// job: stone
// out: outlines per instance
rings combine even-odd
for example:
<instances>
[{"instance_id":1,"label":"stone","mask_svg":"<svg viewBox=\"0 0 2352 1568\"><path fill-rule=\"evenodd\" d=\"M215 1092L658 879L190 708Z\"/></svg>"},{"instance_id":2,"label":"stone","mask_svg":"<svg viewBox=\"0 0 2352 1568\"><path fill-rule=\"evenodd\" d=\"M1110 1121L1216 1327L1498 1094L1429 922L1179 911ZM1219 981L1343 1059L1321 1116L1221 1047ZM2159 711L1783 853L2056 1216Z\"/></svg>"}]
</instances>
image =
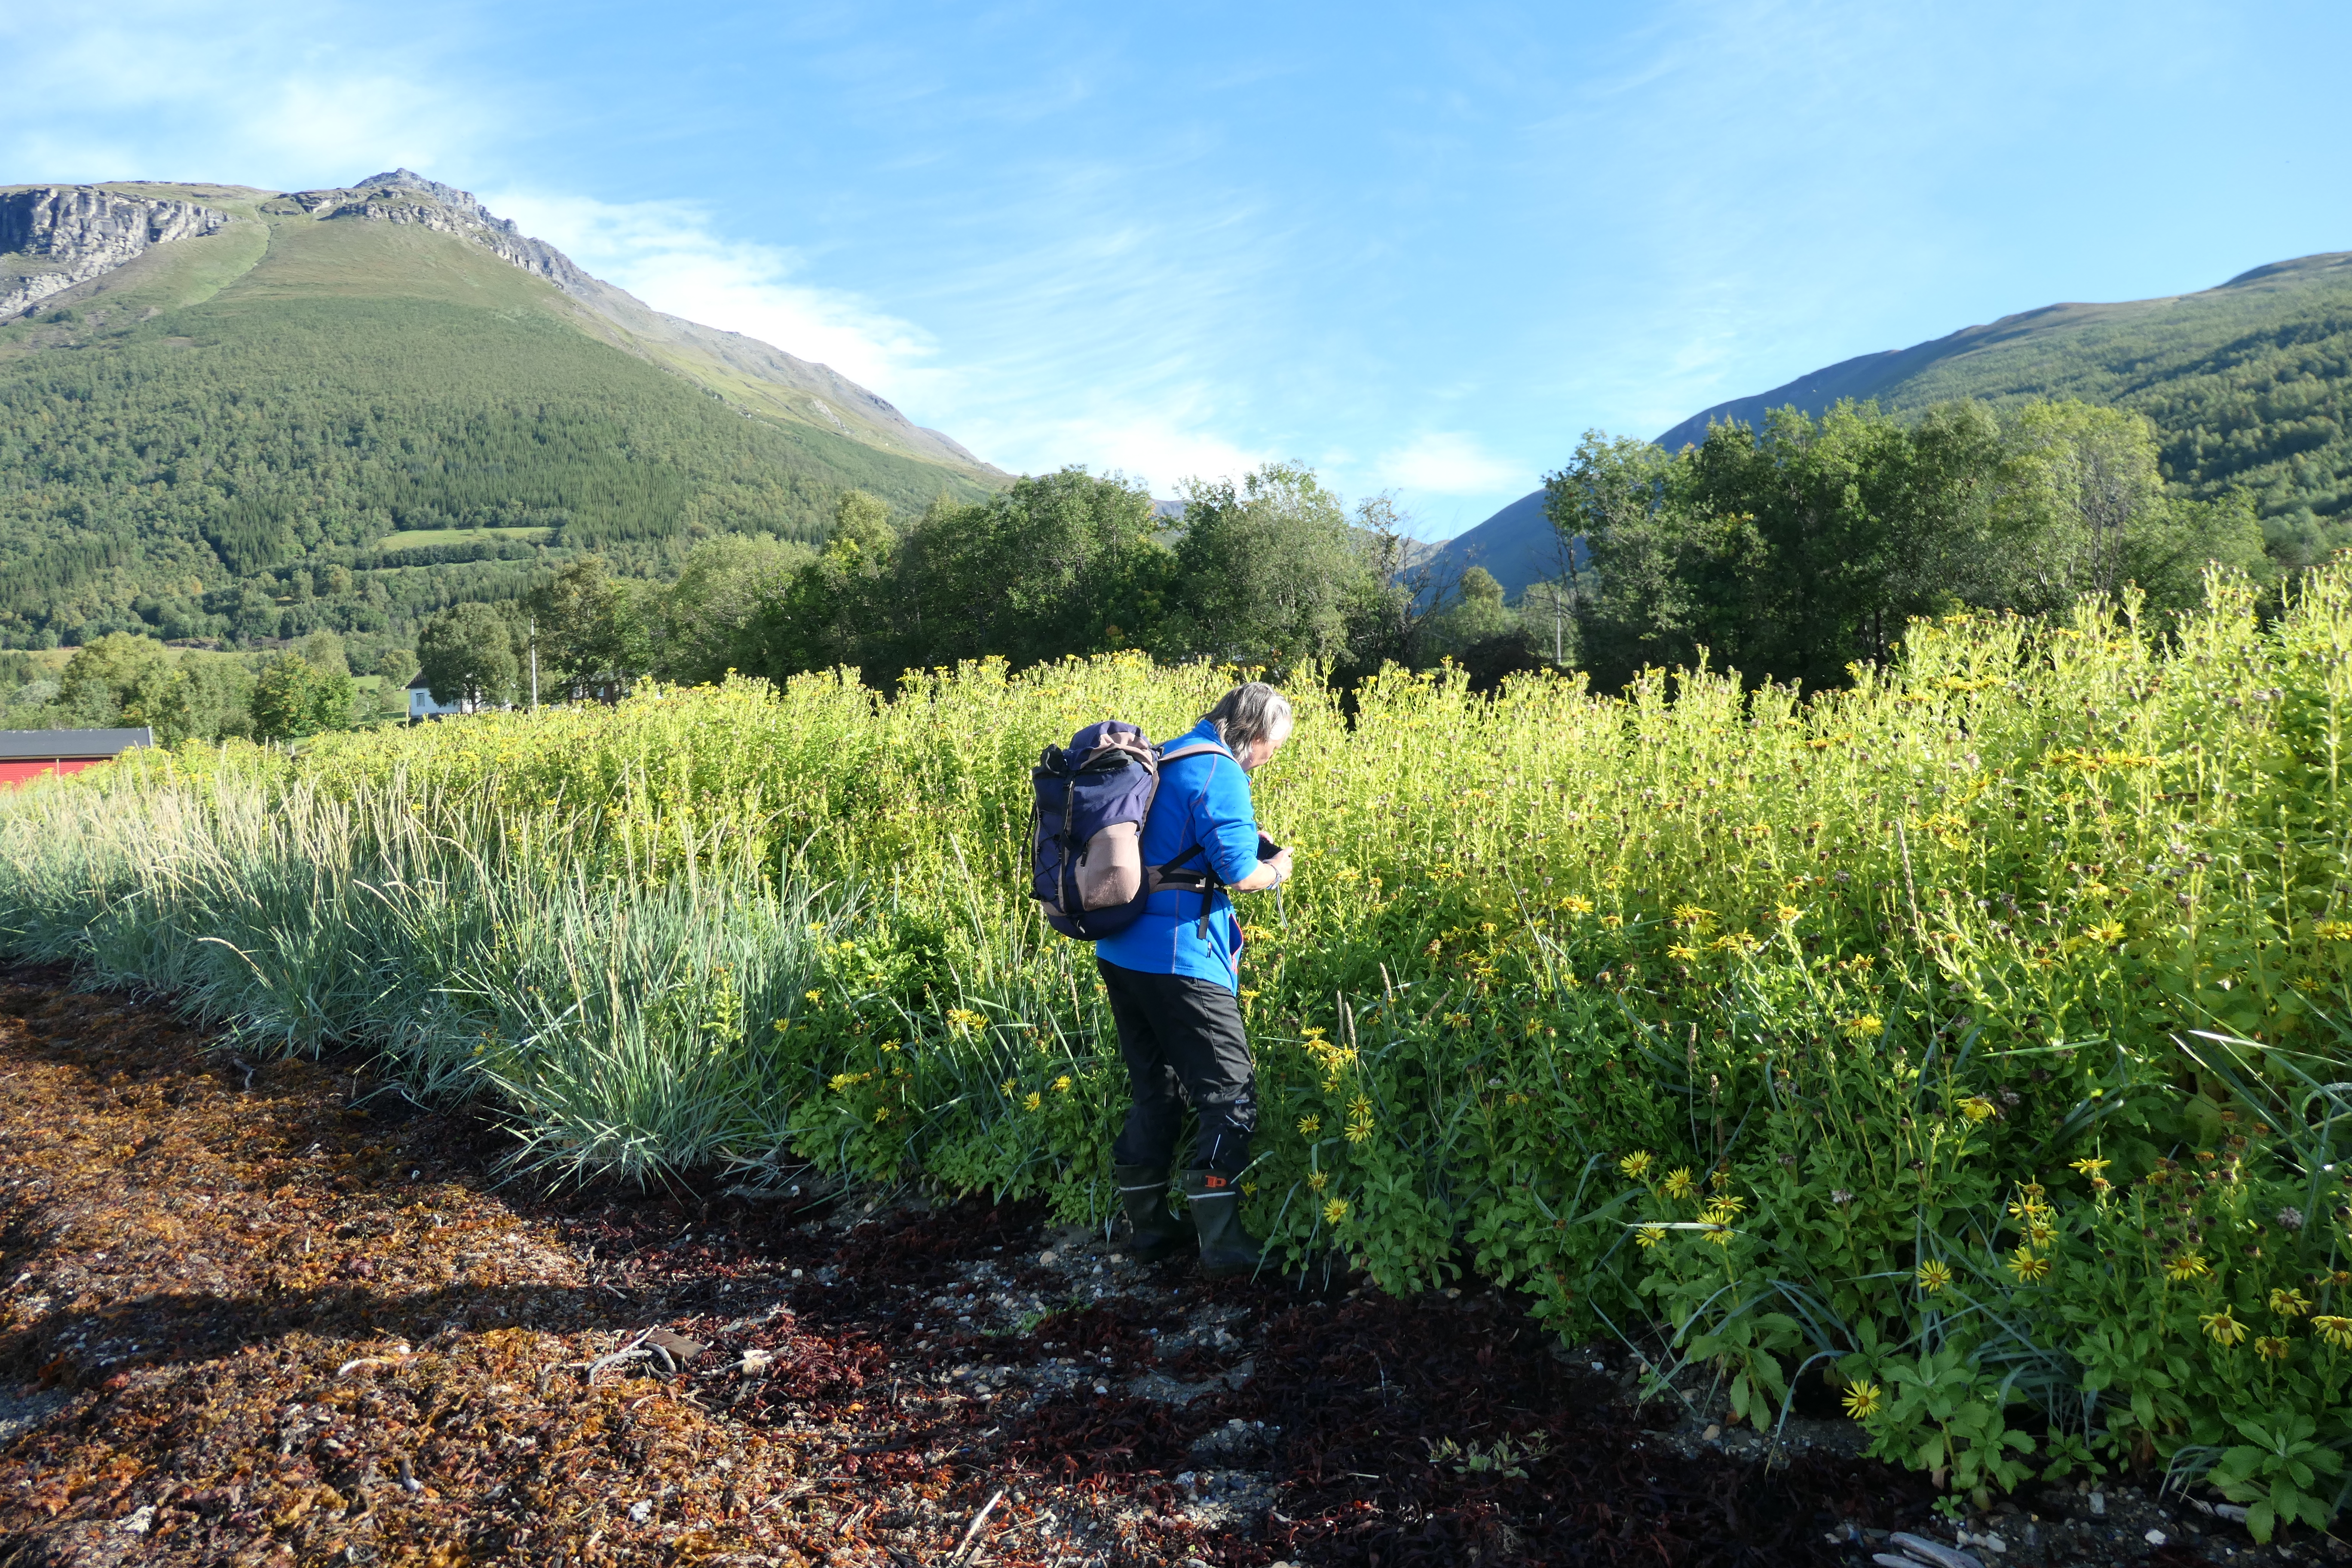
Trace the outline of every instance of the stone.
<instances>
[{"instance_id":1,"label":"stone","mask_svg":"<svg viewBox=\"0 0 2352 1568\"><path fill-rule=\"evenodd\" d=\"M45 300L121 266L153 246L218 232L232 221L227 213L186 201L128 196L95 187L51 185L0 192L0 253L10 254L10 263L0 265L0 321L25 314Z\"/></svg>"}]
</instances>

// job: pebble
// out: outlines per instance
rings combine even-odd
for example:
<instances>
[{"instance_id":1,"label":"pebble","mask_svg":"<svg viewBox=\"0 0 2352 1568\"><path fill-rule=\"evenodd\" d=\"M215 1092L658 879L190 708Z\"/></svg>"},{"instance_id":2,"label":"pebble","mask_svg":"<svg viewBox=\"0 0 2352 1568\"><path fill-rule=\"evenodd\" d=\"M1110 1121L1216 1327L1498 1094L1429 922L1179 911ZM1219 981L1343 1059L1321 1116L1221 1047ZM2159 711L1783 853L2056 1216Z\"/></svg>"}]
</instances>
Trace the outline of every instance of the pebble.
<instances>
[{"instance_id":1,"label":"pebble","mask_svg":"<svg viewBox=\"0 0 2352 1568\"><path fill-rule=\"evenodd\" d=\"M2144 1538L2151 1546L2161 1547L2167 1543L2168 1536L2162 1530L2150 1528L2145 1531Z\"/></svg>"}]
</instances>

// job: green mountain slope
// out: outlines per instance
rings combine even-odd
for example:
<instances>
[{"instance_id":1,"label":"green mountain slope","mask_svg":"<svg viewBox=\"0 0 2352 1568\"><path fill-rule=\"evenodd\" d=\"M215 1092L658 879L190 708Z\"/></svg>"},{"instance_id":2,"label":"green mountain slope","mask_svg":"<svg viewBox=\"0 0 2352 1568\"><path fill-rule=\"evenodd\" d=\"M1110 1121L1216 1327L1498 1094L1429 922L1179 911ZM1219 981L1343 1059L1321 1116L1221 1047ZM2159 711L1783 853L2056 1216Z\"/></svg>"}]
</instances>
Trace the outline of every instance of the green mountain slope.
<instances>
[{"instance_id":1,"label":"green mountain slope","mask_svg":"<svg viewBox=\"0 0 2352 1568\"><path fill-rule=\"evenodd\" d=\"M2010 317L1901 351L1861 356L1801 376L1771 391L1719 404L1675 426L1658 438L1669 450L1703 438L1708 423L1729 418L1759 424L1766 409L1793 405L1815 416L1840 398L1877 399L1884 407L1916 410L1951 398L1977 397L2000 405L2037 397L2073 398L2144 411L2162 432L2166 477L2200 500L2242 488L2255 496L2273 555L2291 564L2306 563L2352 541L2352 252L2320 255L2259 268L2213 289L2171 298L2112 304L2059 304Z\"/></svg>"},{"instance_id":2,"label":"green mountain slope","mask_svg":"<svg viewBox=\"0 0 2352 1568\"><path fill-rule=\"evenodd\" d=\"M0 286L28 277L42 293L26 317L0 327L0 645L39 646L130 628L178 636L272 636L318 626L379 631L458 599L510 595L551 556L591 546L649 571L708 533L758 531L814 539L842 489L858 487L911 510L942 492L977 497L1003 477L842 378L762 344L659 315L482 212L462 193L402 174L345 191L278 195L233 186L128 184L101 187L71 246L0 258ZM227 219L208 232L139 247L138 203L190 202ZM528 531L416 545L394 535L483 527ZM55 274L95 257L106 269L59 291ZM19 216L40 192L0 191Z\"/></svg>"}]
</instances>

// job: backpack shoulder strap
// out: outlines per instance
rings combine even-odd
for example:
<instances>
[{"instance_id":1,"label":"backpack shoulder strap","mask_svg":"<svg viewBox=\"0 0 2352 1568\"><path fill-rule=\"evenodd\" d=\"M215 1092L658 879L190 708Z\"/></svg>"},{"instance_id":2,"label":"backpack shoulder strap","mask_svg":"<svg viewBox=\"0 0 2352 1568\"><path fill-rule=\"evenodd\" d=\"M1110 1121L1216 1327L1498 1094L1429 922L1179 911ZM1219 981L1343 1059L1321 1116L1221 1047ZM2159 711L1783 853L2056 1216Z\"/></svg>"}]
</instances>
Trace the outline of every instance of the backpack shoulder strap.
<instances>
[{"instance_id":1,"label":"backpack shoulder strap","mask_svg":"<svg viewBox=\"0 0 2352 1568\"><path fill-rule=\"evenodd\" d=\"M1206 863L1206 847L1197 843L1162 867L1150 868L1154 873L1168 874L1155 877L1159 886L1196 887L1202 895L1202 906L1198 923L1200 935L1205 942L1217 891L1224 885ZM1163 766L1170 762L1201 754L1216 754L1239 763L1227 747L1218 741L1203 740L1159 751L1159 763ZM1196 855L1202 857L1203 866L1200 872L1188 872L1178 869Z\"/></svg>"},{"instance_id":2,"label":"backpack shoulder strap","mask_svg":"<svg viewBox=\"0 0 2352 1568\"><path fill-rule=\"evenodd\" d=\"M1162 763L1199 754L1212 753L1237 761L1228 748L1219 742L1202 741L1184 745L1163 749L1159 753L1159 762Z\"/></svg>"}]
</instances>

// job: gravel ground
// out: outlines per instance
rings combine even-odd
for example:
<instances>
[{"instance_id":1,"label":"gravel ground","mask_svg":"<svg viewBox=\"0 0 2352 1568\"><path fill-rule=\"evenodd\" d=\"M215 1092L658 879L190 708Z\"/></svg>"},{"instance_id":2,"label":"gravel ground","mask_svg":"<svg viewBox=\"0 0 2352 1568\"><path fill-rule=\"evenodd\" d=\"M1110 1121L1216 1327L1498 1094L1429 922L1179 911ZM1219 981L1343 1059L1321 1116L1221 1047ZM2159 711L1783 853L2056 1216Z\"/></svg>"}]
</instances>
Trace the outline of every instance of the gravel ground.
<instances>
[{"instance_id":1,"label":"gravel ground","mask_svg":"<svg viewBox=\"0 0 2352 1568\"><path fill-rule=\"evenodd\" d=\"M495 1181L501 1137L474 1118L422 1111L338 1062L246 1065L157 1006L76 991L60 973L16 971L0 990L0 1568L155 1563L455 1564L462 1561L761 1565L1603 1563L1859 1564L1900 1554L1903 1530L2000 1564L2339 1562L2336 1542L2301 1532L2262 1549L2229 1521L2134 1483L2030 1489L1961 1525L1937 1521L1924 1480L1859 1458L1860 1434L1824 1399L1792 1420L1777 1448L1697 1405L1633 1403L1633 1359L1620 1347L1560 1347L1508 1298L1474 1288L1394 1300L1348 1279L1206 1283L1178 1263L1142 1268L1103 1236L1048 1226L1034 1206L836 1192L812 1178L773 1195L530 1192Z\"/></svg>"}]
</instances>

